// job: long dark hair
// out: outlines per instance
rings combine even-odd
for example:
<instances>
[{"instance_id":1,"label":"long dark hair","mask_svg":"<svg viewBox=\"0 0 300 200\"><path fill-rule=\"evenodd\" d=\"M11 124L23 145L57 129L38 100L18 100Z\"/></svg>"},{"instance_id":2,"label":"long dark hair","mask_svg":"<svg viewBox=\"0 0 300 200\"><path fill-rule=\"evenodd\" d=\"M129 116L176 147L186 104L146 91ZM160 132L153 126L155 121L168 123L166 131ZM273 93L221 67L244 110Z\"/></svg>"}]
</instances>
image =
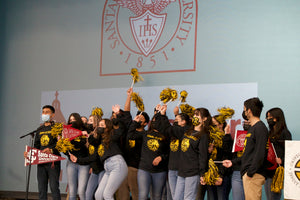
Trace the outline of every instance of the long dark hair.
<instances>
[{"instance_id":1,"label":"long dark hair","mask_svg":"<svg viewBox=\"0 0 300 200\"><path fill-rule=\"evenodd\" d=\"M270 127L270 132L269 130L270 135L268 136L273 137L274 137L278 139L279 138L281 134L284 129L287 129L287 127L283 111L280 108L276 107L271 109L266 112L266 119L268 116L268 112L275 120L276 118L276 124L272 127Z\"/></svg>"},{"instance_id":2,"label":"long dark hair","mask_svg":"<svg viewBox=\"0 0 300 200\"><path fill-rule=\"evenodd\" d=\"M207 118L201 126L200 128L200 132L195 135L195 137L200 138L201 136L201 135L205 134L209 134L212 124L213 126L212 122L212 118L210 112L209 113L208 109L204 108L197 108L196 110L195 108L194 114L199 115L202 117L200 118L205 118L205 117ZM194 128L190 129L187 133L189 135L191 135L194 130L192 129Z\"/></svg>"},{"instance_id":3,"label":"long dark hair","mask_svg":"<svg viewBox=\"0 0 300 200\"><path fill-rule=\"evenodd\" d=\"M84 123L83 123L80 115L78 114L80 113L71 113L68 119L68 125L69 125L71 124L70 120L72 116L75 118L75 125L73 124L72 127L77 129L82 130L84 130ZM74 125L74 127L73 126Z\"/></svg>"},{"instance_id":4,"label":"long dark hair","mask_svg":"<svg viewBox=\"0 0 300 200\"><path fill-rule=\"evenodd\" d=\"M111 140L112 135L114 130L113 128L113 124L111 120L104 118L106 119L101 119L105 121L106 129L105 127L104 132L101 136L102 138L102 142L105 148L107 149L109 147Z\"/></svg>"}]
</instances>

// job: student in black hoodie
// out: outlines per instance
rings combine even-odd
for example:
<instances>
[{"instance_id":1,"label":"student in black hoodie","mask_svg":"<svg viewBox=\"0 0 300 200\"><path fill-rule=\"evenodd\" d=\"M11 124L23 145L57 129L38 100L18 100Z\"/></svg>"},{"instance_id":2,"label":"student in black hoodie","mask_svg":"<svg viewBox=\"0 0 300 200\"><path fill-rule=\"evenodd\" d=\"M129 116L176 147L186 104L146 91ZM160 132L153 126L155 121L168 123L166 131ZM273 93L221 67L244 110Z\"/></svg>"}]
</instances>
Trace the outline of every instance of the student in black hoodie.
<instances>
[{"instance_id":1,"label":"student in black hoodie","mask_svg":"<svg viewBox=\"0 0 300 200\"><path fill-rule=\"evenodd\" d=\"M258 98L250 98L244 102L244 110L245 114L249 121L251 126L248 130L245 140L245 143L243 153L241 157L231 161L229 160L224 160L222 164L226 167L230 167L238 163L241 163L241 174L243 181L244 190L246 199L261 199L262 195L262 187L265 182L266 171L265 167L267 163L267 150L268 132L267 128L264 123L260 120L260 116L262 111L263 105L262 101Z\"/></svg>"},{"instance_id":2,"label":"student in black hoodie","mask_svg":"<svg viewBox=\"0 0 300 200\"><path fill-rule=\"evenodd\" d=\"M170 187L170 191L173 199L174 199L177 180L178 174L178 167L180 164L180 160L178 159L180 155L180 146L181 140L185 132L187 132L191 127L191 122L190 118L187 114L183 113L179 113L179 109L177 105L174 109L175 119L173 124L174 125L170 127L169 133L170 137L170 151L169 155L168 172L168 182Z\"/></svg>"},{"instance_id":3,"label":"student in black hoodie","mask_svg":"<svg viewBox=\"0 0 300 200\"><path fill-rule=\"evenodd\" d=\"M101 161L104 165L105 172L99 185L96 191L95 196L96 200L103 200L101 199L109 200L113 200L114 198L113 196L127 175L128 171L126 163L122 155L122 152L119 146L120 137L124 134L124 130L118 125L113 125L112 121L108 119L104 119L100 121L97 133L101 135L101 143L98 147L98 151L97 152L100 157ZM113 108L113 112L118 115L120 111L120 106L116 104Z\"/></svg>"},{"instance_id":4,"label":"student in black hoodie","mask_svg":"<svg viewBox=\"0 0 300 200\"><path fill-rule=\"evenodd\" d=\"M193 127L188 131L184 135L181 140L181 144L178 169L178 176L176 185L175 196L174 200L181 200L183 199L188 200L192 200L196 199L199 182L199 178L204 176L204 174L208 169L208 155L209 133L209 129L212 124L212 120L211 116L209 112L206 108L197 108L194 113L193 120Z\"/></svg>"},{"instance_id":5,"label":"student in black hoodie","mask_svg":"<svg viewBox=\"0 0 300 200\"><path fill-rule=\"evenodd\" d=\"M86 144L87 144L87 140L86 136L79 136L72 140L71 139L71 144L74 145L74 150L70 151L65 154L68 156L67 167L68 186L69 192L69 199L72 200L76 200L76 199L77 192L81 200L85 198L85 194L87 182L89 177L89 165L90 164L86 163L81 164L72 162L70 156L73 155L78 158L83 158L88 156L88 150ZM74 128L82 131L86 130L80 116L78 113L73 113L69 115L68 124L70 125Z\"/></svg>"},{"instance_id":6,"label":"student in black hoodie","mask_svg":"<svg viewBox=\"0 0 300 200\"><path fill-rule=\"evenodd\" d=\"M278 167L279 165L283 166L284 162L285 148L285 140L292 140L292 136L287 127L283 111L279 108L272 108L266 112L266 116L267 122L269 126L269 137L270 141L273 145L277 155L276 162ZM281 198L281 191L280 193L276 193L271 191L271 187L272 179L275 173L276 169L276 168L272 170L267 170L267 177L266 182L264 186L266 194L268 200L280 200Z\"/></svg>"},{"instance_id":7,"label":"student in black hoodie","mask_svg":"<svg viewBox=\"0 0 300 200\"><path fill-rule=\"evenodd\" d=\"M163 107L157 106L156 109L161 111L155 114L151 121L149 130L145 132L137 132L136 130L142 120L139 115L134 118L134 120L130 126L128 133L128 138L135 140L142 139L142 145L141 156L139 164L138 175L139 200L147 200L149 195L150 187L151 185L152 189L152 200L161 200L162 193L166 180L167 173L168 155L168 139L166 136L166 128L170 126L168 119L165 115L166 110L166 106L161 106Z\"/></svg>"},{"instance_id":8,"label":"student in black hoodie","mask_svg":"<svg viewBox=\"0 0 300 200\"><path fill-rule=\"evenodd\" d=\"M87 157L82 157L78 158L72 154L71 153L70 158L74 163L83 164L88 164L90 165L90 169L89 174L90 174L87 185L85 195L85 200L93 200L95 192L104 174L104 167L97 152L98 152L98 147L101 141L100 134L97 133L99 123L101 119L99 116L95 115L91 115L87 123L87 127L88 131L90 134L85 133L88 137L88 146L89 156Z\"/></svg>"}]
</instances>

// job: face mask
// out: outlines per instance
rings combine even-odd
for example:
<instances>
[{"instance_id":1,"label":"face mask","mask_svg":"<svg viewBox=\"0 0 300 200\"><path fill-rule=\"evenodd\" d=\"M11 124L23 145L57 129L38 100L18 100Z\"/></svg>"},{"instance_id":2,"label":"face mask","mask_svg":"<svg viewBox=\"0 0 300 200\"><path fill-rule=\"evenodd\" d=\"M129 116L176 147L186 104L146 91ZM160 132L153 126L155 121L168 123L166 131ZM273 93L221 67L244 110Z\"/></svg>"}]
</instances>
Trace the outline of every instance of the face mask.
<instances>
[{"instance_id":1,"label":"face mask","mask_svg":"<svg viewBox=\"0 0 300 200\"><path fill-rule=\"evenodd\" d=\"M272 118L268 119L267 118L267 123L268 123L270 128L273 128L276 122L272 120L274 119Z\"/></svg>"},{"instance_id":2,"label":"face mask","mask_svg":"<svg viewBox=\"0 0 300 200\"><path fill-rule=\"evenodd\" d=\"M77 122L76 121L72 121L74 122L71 122L71 127L77 129L79 129L80 128Z\"/></svg>"},{"instance_id":3,"label":"face mask","mask_svg":"<svg viewBox=\"0 0 300 200\"><path fill-rule=\"evenodd\" d=\"M152 121L151 124L152 128L156 130L158 130L158 123L156 121Z\"/></svg>"},{"instance_id":4,"label":"face mask","mask_svg":"<svg viewBox=\"0 0 300 200\"><path fill-rule=\"evenodd\" d=\"M117 126L119 122L117 118L113 118L112 121L113 125L116 126Z\"/></svg>"},{"instance_id":5,"label":"face mask","mask_svg":"<svg viewBox=\"0 0 300 200\"><path fill-rule=\"evenodd\" d=\"M104 133L104 128L102 127L98 127L97 130L97 134L99 134L99 135Z\"/></svg>"},{"instance_id":6,"label":"face mask","mask_svg":"<svg viewBox=\"0 0 300 200\"><path fill-rule=\"evenodd\" d=\"M243 128L245 131L249 131L247 130L252 126L249 124L245 124L244 122L243 127Z\"/></svg>"},{"instance_id":7,"label":"face mask","mask_svg":"<svg viewBox=\"0 0 300 200\"><path fill-rule=\"evenodd\" d=\"M86 128L87 126L87 132L92 132L94 129L93 124L87 124Z\"/></svg>"},{"instance_id":8,"label":"face mask","mask_svg":"<svg viewBox=\"0 0 300 200\"><path fill-rule=\"evenodd\" d=\"M244 120L248 120L247 116L246 115L244 110L242 113L242 116Z\"/></svg>"},{"instance_id":9,"label":"face mask","mask_svg":"<svg viewBox=\"0 0 300 200\"><path fill-rule=\"evenodd\" d=\"M198 117L193 117L192 119L192 123L194 126L198 126L200 124L199 119Z\"/></svg>"},{"instance_id":10,"label":"face mask","mask_svg":"<svg viewBox=\"0 0 300 200\"><path fill-rule=\"evenodd\" d=\"M42 114L42 120L43 122L47 122L50 121L50 115L46 114Z\"/></svg>"},{"instance_id":11,"label":"face mask","mask_svg":"<svg viewBox=\"0 0 300 200\"><path fill-rule=\"evenodd\" d=\"M141 128L142 126L140 121L139 123L138 121L136 129L137 128Z\"/></svg>"},{"instance_id":12,"label":"face mask","mask_svg":"<svg viewBox=\"0 0 300 200\"><path fill-rule=\"evenodd\" d=\"M178 122L174 122L173 125L174 126L178 126Z\"/></svg>"}]
</instances>

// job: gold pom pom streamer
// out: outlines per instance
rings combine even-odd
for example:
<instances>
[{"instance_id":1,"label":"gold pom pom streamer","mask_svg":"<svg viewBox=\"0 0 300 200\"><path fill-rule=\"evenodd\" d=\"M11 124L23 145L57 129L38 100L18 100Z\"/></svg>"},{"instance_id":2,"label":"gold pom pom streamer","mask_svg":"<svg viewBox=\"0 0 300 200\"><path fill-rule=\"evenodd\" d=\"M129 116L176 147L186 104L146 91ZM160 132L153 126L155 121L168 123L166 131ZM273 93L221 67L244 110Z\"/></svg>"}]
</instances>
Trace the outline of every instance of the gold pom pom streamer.
<instances>
[{"instance_id":1,"label":"gold pom pom streamer","mask_svg":"<svg viewBox=\"0 0 300 200\"><path fill-rule=\"evenodd\" d=\"M218 178L220 177L218 173L218 167L217 167L212 159L209 159L208 168L209 168L207 172L205 173L203 179L204 177L204 182L208 185L214 185Z\"/></svg>"},{"instance_id":2,"label":"gold pom pom streamer","mask_svg":"<svg viewBox=\"0 0 300 200\"><path fill-rule=\"evenodd\" d=\"M92 111L91 115L95 115L100 117L101 119L103 115L103 111L102 108L98 107L94 107Z\"/></svg>"},{"instance_id":3,"label":"gold pom pom streamer","mask_svg":"<svg viewBox=\"0 0 300 200\"><path fill-rule=\"evenodd\" d=\"M60 139L59 139L57 143L55 148L60 152L67 153L68 151L77 150L74 147L74 146L68 138L62 138Z\"/></svg>"},{"instance_id":4,"label":"gold pom pom streamer","mask_svg":"<svg viewBox=\"0 0 300 200\"><path fill-rule=\"evenodd\" d=\"M194 114L195 108L192 106L188 104L181 104L180 107L181 112L186 114L190 116L191 118Z\"/></svg>"},{"instance_id":5,"label":"gold pom pom streamer","mask_svg":"<svg viewBox=\"0 0 300 200\"><path fill-rule=\"evenodd\" d=\"M173 90L169 88L166 88L162 90L160 94L160 98L161 102L163 102L165 104L171 100L172 99L172 95L171 93Z\"/></svg>"},{"instance_id":6,"label":"gold pom pom streamer","mask_svg":"<svg viewBox=\"0 0 300 200\"><path fill-rule=\"evenodd\" d=\"M271 191L276 193L280 193L280 192L283 188L284 173L284 169L283 166L279 166L276 170L274 175L272 179L271 187Z\"/></svg>"},{"instance_id":7,"label":"gold pom pom streamer","mask_svg":"<svg viewBox=\"0 0 300 200\"><path fill-rule=\"evenodd\" d=\"M284 167L282 166L278 166L276 170L274 175L272 179L271 187L271 191L277 193L281 193L279 192L283 189L284 173ZM276 158L278 158L277 155L276 151L274 147L273 143L271 143L272 147L273 147Z\"/></svg>"},{"instance_id":8,"label":"gold pom pom streamer","mask_svg":"<svg viewBox=\"0 0 300 200\"><path fill-rule=\"evenodd\" d=\"M216 119L219 123L224 123L226 119L228 119L232 118L233 114L234 116L235 111L231 108L227 107L227 108L225 107L221 107L223 108L218 109L219 115Z\"/></svg>"},{"instance_id":9,"label":"gold pom pom streamer","mask_svg":"<svg viewBox=\"0 0 300 200\"><path fill-rule=\"evenodd\" d=\"M60 135L62 135L63 125L62 123L56 123L52 126L51 130L51 134L53 138L56 138Z\"/></svg>"},{"instance_id":10,"label":"gold pom pom streamer","mask_svg":"<svg viewBox=\"0 0 300 200\"><path fill-rule=\"evenodd\" d=\"M133 80L131 85L131 89L135 83L141 81L145 80L139 75L137 68L136 70L136 68L132 68L131 71L132 80Z\"/></svg>"},{"instance_id":11,"label":"gold pom pom streamer","mask_svg":"<svg viewBox=\"0 0 300 200\"><path fill-rule=\"evenodd\" d=\"M139 95L138 93L133 92L131 95L131 100L135 103L137 108L138 108L139 111L143 112L144 110L144 105L143 100Z\"/></svg>"},{"instance_id":12,"label":"gold pom pom streamer","mask_svg":"<svg viewBox=\"0 0 300 200\"><path fill-rule=\"evenodd\" d=\"M171 89L170 94L170 98L171 96L170 100L166 103L166 105L170 103L171 101L175 101L177 99L178 95L176 90Z\"/></svg>"},{"instance_id":13,"label":"gold pom pom streamer","mask_svg":"<svg viewBox=\"0 0 300 200\"><path fill-rule=\"evenodd\" d=\"M210 140L213 141L215 147L222 148L223 142L223 138L225 135L225 133L224 132L219 130L217 127L211 126L210 129Z\"/></svg>"},{"instance_id":14,"label":"gold pom pom streamer","mask_svg":"<svg viewBox=\"0 0 300 200\"><path fill-rule=\"evenodd\" d=\"M186 100L188 93L184 90L180 92L180 96L179 103L176 105L179 106L183 101L183 103L187 101Z\"/></svg>"}]
</instances>

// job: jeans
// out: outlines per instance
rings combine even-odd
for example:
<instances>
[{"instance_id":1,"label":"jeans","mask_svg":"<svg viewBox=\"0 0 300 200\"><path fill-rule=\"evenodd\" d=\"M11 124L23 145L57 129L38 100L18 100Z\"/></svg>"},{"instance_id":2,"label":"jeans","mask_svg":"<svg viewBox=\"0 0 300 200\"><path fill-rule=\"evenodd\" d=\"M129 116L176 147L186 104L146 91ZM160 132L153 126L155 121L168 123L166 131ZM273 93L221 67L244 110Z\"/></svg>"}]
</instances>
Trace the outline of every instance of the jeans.
<instances>
[{"instance_id":1,"label":"jeans","mask_svg":"<svg viewBox=\"0 0 300 200\"><path fill-rule=\"evenodd\" d=\"M197 196L197 191L200 179L199 175L194 175L196 176L188 177L184 177L178 176L176 186L175 195L174 200L195 200Z\"/></svg>"},{"instance_id":2,"label":"jeans","mask_svg":"<svg viewBox=\"0 0 300 200\"><path fill-rule=\"evenodd\" d=\"M101 199L109 200L113 200L114 198L114 194L117 190L123 181L126 177L128 173L128 169L125 161L121 155L116 155L106 159L104 162L104 166L105 172L99 185L96 191L95 195L95 199L98 200L103 200Z\"/></svg>"},{"instance_id":3,"label":"jeans","mask_svg":"<svg viewBox=\"0 0 300 200\"><path fill-rule=\"evenodd\" d=\"M210 200L224 200L223 191L223 185L218 186L212 185L208 185L207 188L207 199Z\"/></svg>"},{"instance_id":4,"label":"jeans","mask_svg":"<svg viewBox=\"0 0 300 200\"><path fill-rule=\"evenodd\" d=\"M150 187L151 185L152 191L152 200L161 200L162 196L163 189L165 185L166 181L167 172L151 173L147 171L140 169L138 169L138 176L139 196L139 200L147 200L149 195Z\"/></svg>"},{"instance_id":5,"label":"jeans","mask_svg":"<svg viewBox=\"0 0 300 200\"><path fill-rule=\"evenodd\" d=\"M60 162L55 162L54 166L53 167L52 163L41 164L37 166L37 178L38 182L39 198L41 200L47 200L48 182L49 179L49 183L52 194L52 199L60 200L61 199L60 194L59 183L59 179L61 167Z\"/></svg>"},{"instance_id":6,"label":"jeans","mask_svg":"<svg viewBox=\"0 0 300 200\"><path fill-rule=\"evenodd\" d=\"M267 200L280 200L281 198L281 192L279 193L272 192L271 189L272 178L269 178L269 176L266 180L265 184L264 185L265 192L266 194Z\"/></svg>"},{"instance_id":7,"label":"jeans","mask_svg":"<svg viewBox=\"0 0 300 200\"><path fill-rule=\"evenodd\" d=\"M168 180L169 184L172 197L174 200L175 195L176 183L177 183L178 171L173 170L169 170L168 173Z\"/></svg>"},{"instance_id":8,"label":"jeans","mask_svg":"<svg viewBox=\"0 0 300 200\"><path fill-rule=\"evenodd\" d=\"M86 196L86 200L93 200L95 192L104 174L104 170L102 171L101 172L97 174L91 173L91 174L88 181L85 195Z\"/></svg>"},{"instance_id":9,"label":"jeans","mask_svg":"<svg viewBox=\"0 0 300 200\"><path fill-rule=\"evenodd\" d=\"M89 165L80 165L76 163L74 163L69 160L67 162L67 169L66 167L68 180L69 194L69 200L76 200L76 199L77 191L80 199L81 200L85 200L85 193L87 184L89 177Z\"/></svg>"},{"instance_id":10,"label":"jeans","mask_svg":"<svg viewBox=\"0 0 300 200\"><path fill-rule=\"evenodd\" d=\"M240 171L233 171L232 178L232 194L233 200L245 200L245 198L243 186L243 182L241 176Z\"/></svg>"}]
</instances>

